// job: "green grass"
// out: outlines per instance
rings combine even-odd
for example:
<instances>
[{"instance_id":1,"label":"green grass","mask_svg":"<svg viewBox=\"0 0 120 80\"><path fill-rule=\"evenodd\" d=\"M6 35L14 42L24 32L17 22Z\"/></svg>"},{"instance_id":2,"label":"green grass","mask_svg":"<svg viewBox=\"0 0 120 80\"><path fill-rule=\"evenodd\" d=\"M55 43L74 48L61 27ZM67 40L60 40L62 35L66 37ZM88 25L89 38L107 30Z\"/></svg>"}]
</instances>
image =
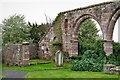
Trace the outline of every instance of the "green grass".
<instances>
[{"instance_id":1,"label":"green grass","mask_svg":"<svg viewBox=\"0 0 120 80\"><path fill-rule=\"evenodd\" d=\"M52 62L48 64L40 64L27 66L22 67L16 66L5 66L7 65L3 64L3 70L16 70L25 71L29 71L27 72L33 71L46 70L54 69L65 68L70 68L71 66L71 64L67 63L65 63L63 67L56 67L55 63L53 62ZM39 60L32 60L31 62L36 62ZM39 61L43 62L46 62L46 60L40 60Z\"/></svg>"},{"instance_id":2,"label":"green grass","mask_svg":"<svg viewBox=\"0 0 120 80\"><path fill-rule=\"evenodd\" d=\"M102 72L86 72L74 71L70 70L71 66L71 64L69 63L65 63L63 67L56 67L55 63L52 61L51 63L47 64L40 64L27 66L23 67L15 66L9 66L3 65L3 69L6 70L16 70L25 71L29 73L24 77L29 78L118 78L118 77L117 75L113 75L105 74ZM38 61L43 62L48 62L45 60L32 60L29 62L40 62ZM0 77L3 77L1 74ZM60 69L61 68L63 69Z\"/></svg>"},{"instance_id":3,"label":"green grass","mask_svg":"<svg viewBox=\"0 0 120 80\"><path fill-rule=\"evenodd\" d=\"M2 72L2 64L0 64L0 79L3 77Z\"/></svg>"},{"instance_id":4,"label":"green grass","mask_svg":"<svg viewBox=\"0 0 120 80\"><path fill-rule=\"evenodd\" d=\"M34 60L30 60L30 63L39 62L50 62L52 61L45 60L33 59Z\"/></svg>"},{"instance_id":5,"label":"green grass","mask_svg":"<svg viewBox=\"0 0 120 80\"><path fill-rule=\"evenodd\" d=\"M0 74L0 79L6 77L2 74Z\"/></svg>"},{"instance_id":6,"label":"green grass","mask_svg":"<svg viewBox=\"0 0 120 80\"><path fill-rule=\"evenodd\" d=\"M35 59L34 60L30 60L30 64L32 65L39 64L45 64L53 62L51 61L43 60Z\"/></svg>"},{"instance_id":7,"label":"green grass","mask_svg":"<svg viewBox=\"0 0 120 80\"><path fill-rule=\"evenodd\" d=\"M64 70L49 70L47 71L43 71L33 72L29 72L26 76L26 78L118 78L118 76L117 75L113 75L105 74L102 72L82 72L78 71Z\"/></svg>"}]
</instances>

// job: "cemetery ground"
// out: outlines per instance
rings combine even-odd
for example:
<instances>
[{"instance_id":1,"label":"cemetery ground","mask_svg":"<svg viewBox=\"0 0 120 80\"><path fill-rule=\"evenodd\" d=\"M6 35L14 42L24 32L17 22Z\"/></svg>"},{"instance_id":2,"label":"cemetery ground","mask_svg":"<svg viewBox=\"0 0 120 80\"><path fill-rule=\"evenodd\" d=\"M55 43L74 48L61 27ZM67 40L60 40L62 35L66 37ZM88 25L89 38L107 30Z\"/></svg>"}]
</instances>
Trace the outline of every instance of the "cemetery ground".
<instances>
[{"instance_id":1,"label":"cemetery ground","mask_svg":"<svg viewBox=\"0 0 120 80\"><path fill-rule=\"evenodd\" d=\"M19 67L21 66L8 66L4 64L3 65L3 70L14 70L26 72L28 73L23 77L28 78L118 78L118 75L108 74L106 74L102 72L96 72L80 71L73 71L71 70L71 66L72 66L70 62L68 63L69 62L65 62L63 67L57 67L53 61L41 60L32 60L29 62L33 64L29 66ZM6 76L4 75L3 75L4 77Z\"/></svg>"}]
</instances>

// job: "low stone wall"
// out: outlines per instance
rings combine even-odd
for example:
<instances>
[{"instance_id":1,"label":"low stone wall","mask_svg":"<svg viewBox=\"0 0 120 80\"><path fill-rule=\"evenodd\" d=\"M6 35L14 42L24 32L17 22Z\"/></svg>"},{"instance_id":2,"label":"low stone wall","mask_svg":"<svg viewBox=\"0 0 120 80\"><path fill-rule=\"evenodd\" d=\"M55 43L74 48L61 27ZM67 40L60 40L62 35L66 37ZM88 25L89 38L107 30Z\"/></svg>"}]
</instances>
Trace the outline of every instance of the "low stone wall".
<instances>
[{"instance_id":1,"label":"low stone wall","mask_svg":"<svg viewBox=\"0 0 120 80\"><path fill-rule=\"evenodd\" d=\"M30 44L29 47L30 59L34 59L39 58L38 55L38 47L34 44Z\"/></svg>"},{"instance_id":2,"label":"low stone wall","mask_svg":"<svg viewBox=\"0 0 120 80\"><path fill-rule=\"evenodd\" d=\"M51 60L52 59L52 55L51 55L48 53L44 54L42 54L42 58L46 60Z\"/></svg>"},{"instance_id":3,"label":"low stone wall","mask_svg":"<svg viewBox=\"0 0 120 80\"><path fill-rule=\"evenodd\" d=\"M16 65L20 64L22 55L20 54L22 53L21 50L22 46L19 44L15 45L17 44L5 44L7 45L3 46L3 60L5 64L10 65Z\"/></svg>"},{"instance_id":4,"label":"low stone wall","mask_svg":"<svg viewBox=\"0 0 120 80\"><path fill-rule=\"evenodd\" d=\"M7 45L3 46L3 62L8 65L11 66L16 65L20 66L24 66L29 65L29 48L28 44L5 44Z\"/></svg>"}]
</instances>

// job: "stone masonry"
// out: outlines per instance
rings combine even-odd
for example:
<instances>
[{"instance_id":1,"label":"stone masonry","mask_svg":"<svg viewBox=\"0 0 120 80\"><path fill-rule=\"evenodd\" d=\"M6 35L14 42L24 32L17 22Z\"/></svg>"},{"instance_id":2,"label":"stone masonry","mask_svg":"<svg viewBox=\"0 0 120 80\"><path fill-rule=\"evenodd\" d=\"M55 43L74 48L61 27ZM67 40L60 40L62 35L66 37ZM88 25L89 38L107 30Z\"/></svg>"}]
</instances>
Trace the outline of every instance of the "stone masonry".
<instances>
[{"instance_id":1,"label":"stone masonry","mask_svg":"<svg viewBox=\"0 0 120 80\"><path fill-rule=\"evenodd\" d=\"M40 59L45 59L50 60L52 56L52 53L50 53L50 46L51 46L50 42L54 40L55 36L54 29L53 31L53 27L52 27L48 30L48 34L47 32L41 41L39 41L39 49L40 47L39 51L39 55L38 55Z\"/></svg>"},{"instance_id":2,"label":"stone masonry","mask_svg":"<svg viewBox=\"0 0 120 80\"><path fill-rule=\"evenodd\" d=\"M4 63L10 66L14 66L12 65L16 66L15 65L21 66L25 66L29 65L29 44L28 43L24 43L22 44L6 44L3 49L3 59Z\"/></svg>"},{"instance_id":3,"label":"stone masonry","mask_svg":"<svg viewBox=\"0 0 120 80\"><path fill-rule=\"evenodd\" d=\"M90 18L96 20L98 23L100 25L103 36L104 44L104 51L105 51L107 56L110 56L108 55L112 54L112 44L113 32L115 24L120 15L120 1L113 1L109 2L106 2L98 4L93 5L86 7L76 9L63 12L62 12L64 15L64 17L61 22L62 22L61 28L62 30L62 35L63 47L63 51L68 51L70 56L77 56L78 54L78 31L80 27L80 24L85 20ZM53 30L52 31L52 27L51 29L42 41L40 41L40 46L43 45L44 45L43 47L48 49L44 49L42 50L47 50L48 52L44 51L44 53L48 53L49 54L49 49L50 45L49 41L52 41L55 36L55 34ZM45 39L48 38L47 40Z\"/></svg>"}]
</instances>

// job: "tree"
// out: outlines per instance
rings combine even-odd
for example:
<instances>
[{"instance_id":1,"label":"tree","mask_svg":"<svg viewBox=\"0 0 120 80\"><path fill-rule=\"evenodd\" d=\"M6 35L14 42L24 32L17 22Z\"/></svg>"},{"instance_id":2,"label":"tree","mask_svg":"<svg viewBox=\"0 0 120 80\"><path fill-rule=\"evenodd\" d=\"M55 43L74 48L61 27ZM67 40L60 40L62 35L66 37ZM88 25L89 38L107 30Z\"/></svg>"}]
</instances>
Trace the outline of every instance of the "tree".
<instances>
[{"instance_id":1,"label":"tree","mask_svg":"<svg viewBox=\"0 0 120 80\"><path fill-rule=\"evenodd\" d=\"M0 24L0 45L2 45L2 26L4 25ZM0 47L0 49L1 49L1 48Z\"/></svg>"},{"instance_id":2,"label":"tree","mask_svg":"<svg viewBox=\"0 0 120 80\"><path fill-rule=\"evenodd\" d=\"M97 33L100 31L98 29L97 31L96 24L94 23L95 22L90 19L87 19L83 22L82 23L80 26L80 29L78 35L79 49L79 53L82 54L87 50L94 49L95 45L96 38L97 40L98 38L99 37Z\"/></svg>"},{"instance_id":3,"label":"tree","mask_svg":"<svg viewBox=\"0 0 120 80\"><path fill-rule=\"evenodd\" d=\"M48 28L46 24L43 24L39 25L36 23L32 23L32 25L29 21L28 24L31 28L30 33L30 37L32 41L32 43L34 43L38 44L39 41L43 36L46 32Z\"/></svg>"},{"instance_id":4,"label":"tree","mask_svg":"<svg viewBox=\"0 0 120 80\"><path fill-rule=\"evenodd\" d=\"M30 32L30 36L29 36L33 44L34 42L35 45L37 50L36 54L38 55L39 47L39 43L38 43L45 33L46 33L47 29L48 29L46 24L43 24L39 25L36 23L32 23L28 22L28 24L31 28ZM38 58L37 56L36 58Z\"/></svg>"},{"instance_id":5,"label":"tree","mask_svg":"<svg viewBox=\"0 0 120 80\"><path fill-rule=\"evenodd\" d=\"M11 43L22 43L24 41L29 41L29 34L30 28L26 23L24 19L25 19L24 15L18 15L14 14L16 15L11 16L7 19L5 19L2 21L3 25L3 31L2 29L3 37L3 42L4 44Z\"/></svg>"}]
</instances>

